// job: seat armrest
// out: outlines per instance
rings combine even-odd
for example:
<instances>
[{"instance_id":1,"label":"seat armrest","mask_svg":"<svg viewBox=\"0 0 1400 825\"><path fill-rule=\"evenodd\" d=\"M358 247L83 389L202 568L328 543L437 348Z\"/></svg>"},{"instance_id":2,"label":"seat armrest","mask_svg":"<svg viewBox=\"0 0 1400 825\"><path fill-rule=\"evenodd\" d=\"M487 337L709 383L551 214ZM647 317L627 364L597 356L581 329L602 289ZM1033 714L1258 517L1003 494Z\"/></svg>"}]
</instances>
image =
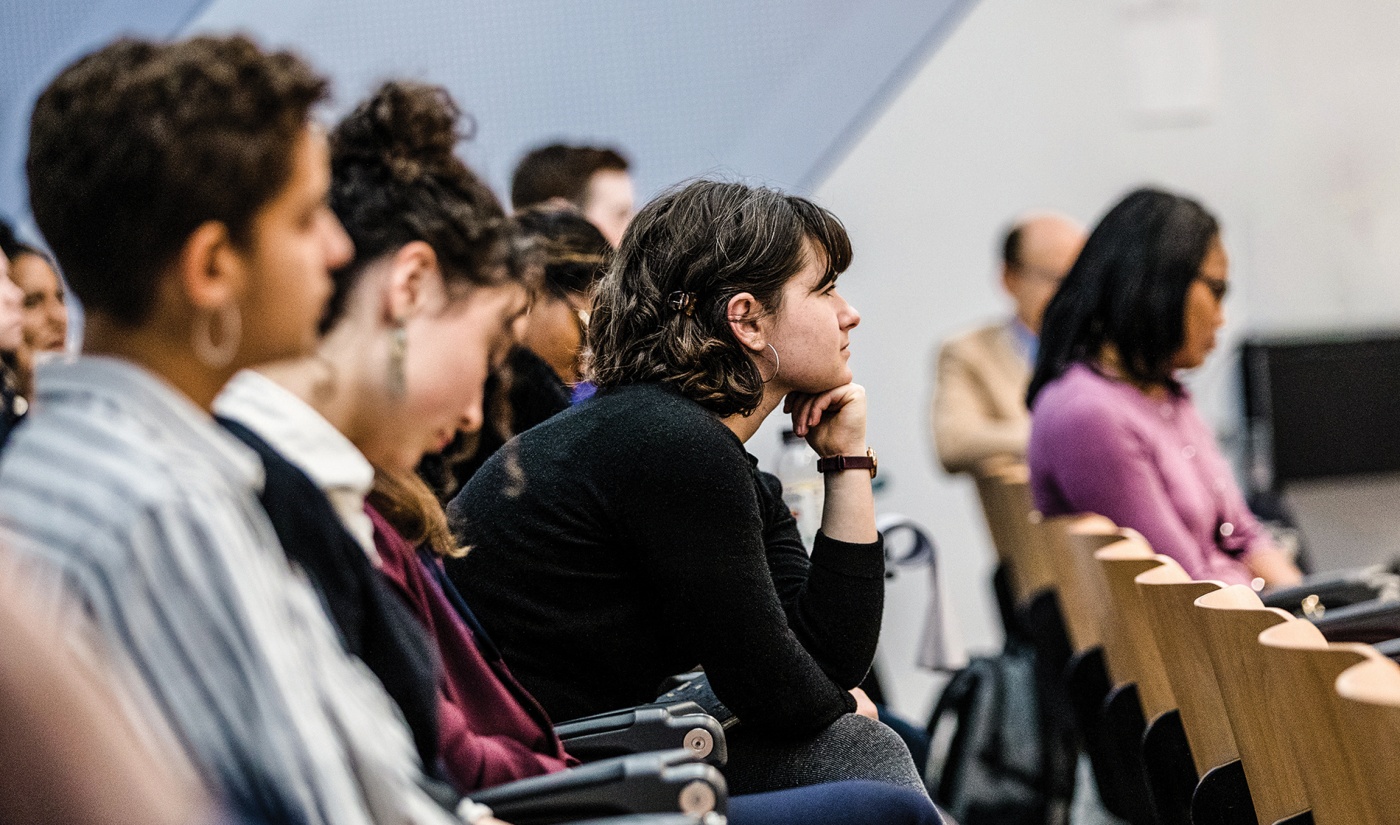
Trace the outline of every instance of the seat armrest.
<instances>
[{"instance_id":1,"label":"seat armrest","mask_svg":"<svg viewBox=\"0 0 1400 825\"><path fill-rule=\"evenodd\" d=\"M581 822L571 822L567 825L725 825L725 819L724 814L707 814L702 817L692 817L686 814L634 814L629 817L609 817L605 819L587 819Z\"/></svg>"},{"instance_id":2,"label":"seat armrest","mask_svg":"<svg viewBox=\"0 0 1400 825\"><path fill-rule=\"evenodd\" d=\"M542 776L532 777L470 794L471 800L489 806L497 818L518 825L539 825L636 814L679 813L697 817L713 812L724 813L727 809L727 787L717 768L696 760L688 750L673 750L608 759Z\"/></svg>"},{"instance_id":3,"label":"seat armrest","mask_svg":"<svg viewBox=\"0 0 1400 825\"><path fill-rule=\"evenodd\" d=\"M1311 611L1304 607L1304 601L1312 602L1315 596L1316 603L1328 610L1336 609L1364 602L1400 600L1400 577L1380 565L1316 574L1307 577L1300 584L1267 592L1261 597L1265 606L1281 608L1301 617L1310 617Z\"/></svg>"},{"instance_id":4,"label":"seat armrest","mask_svg":"<svg viewBox=\"0 0 1400 825\"><path fill-rule=\"evenodd\" d=\"M1400 662L1400 638L1396 638L1379 642L1373 645L1380 654L1396 661Z\"/></svg>"},{"instance_id":5,"label":"seat armrest","mask_svg":"<svg viewBox=\"0 0 1400 825\"><path fill-rule=\"evenodd\" d=\"M692 701L665 705L653 704L595 715L555 725L555 731L570 754L585 762L637 753L683 748L698 758L716 766L723 766L727 760L727 748L723 726Z\"/></svg>"},{"instance_id":6,"label":"seat armrest","mask_svg":"<svg viewBox=\"0 0 1400 825\"><path fill-rule=\"evenodd\" d=\"M1321 615L1310 619L1330 642L1356 642L1373 644L1400 637L1400 601L1387 601L1377 600L1327 610Z\"/></svg>"}]
</instances>

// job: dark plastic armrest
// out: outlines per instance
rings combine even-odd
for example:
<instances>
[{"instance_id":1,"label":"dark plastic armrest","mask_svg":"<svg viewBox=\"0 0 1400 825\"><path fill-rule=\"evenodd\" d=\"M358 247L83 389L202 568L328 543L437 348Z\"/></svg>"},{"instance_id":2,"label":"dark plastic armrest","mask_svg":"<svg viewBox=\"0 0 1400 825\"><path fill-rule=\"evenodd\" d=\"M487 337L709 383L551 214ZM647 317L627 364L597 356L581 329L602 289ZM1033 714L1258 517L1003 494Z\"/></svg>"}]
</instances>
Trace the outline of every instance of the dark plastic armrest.
<instances>
[{"instance_id":1,"label":"dark plastic armrest","mask_svg":"<svg viewBox=\"0 0 1400 825\"><path fill-rule=\"evenodd\" d=\"M1400 637L1400 602L1377 600L1326 610L1324 614L1311 619L1327 639L1332 642L1358 642L1372 644Z\"/></svg>"},{"instance_id":2,"label":"dark plastic armrest","mask_svg":"<svg viewBox=\"0 0 1400 825\"><path fill-rule=\"evenodd\" d=\"M664 680L658 688L657 693L659 695L666 693L681 687L688 683L704 677L704 670L695 670L673 675Z\"/></svg>"},{"instance_id":3,"label":"dark plastic armrest","mask_svg":"<svg viewBox=\"0 0 1400 825\"><path fill-rule=\"evenodd\" d=\"M1322 607L1329 610L1370 601L1400 599L1400 577L1388 571L1383 565L1310 575L1298 585L1267 592L1261 597L1266 606L1284 609L1305 617L1304 601L1315 596Z\"/></svg>"},{"instance_id":4,"label":"dark plastic armrest","mask_svg":"<svg viewBox=\"0 0 1400 825\"><path fill-rule=\"evenodd\" d=\"M536 825L637 814L680 813L698 817L714 811L723 814L727 809L727 785L716 767L698 761L685 749L652 753L644 753L597 762L543 776L532 777L470 794L471 800L491 807L496 818L518 825Z\"/></svg>"},{"instance_id":5,"label":"dark plastic armrest","mask_svg":"<svg viewBox=\"0 0 1400 825\"><path fill-rule=\"evenodd\" d=\"M1373 645L1380 654L1394 660L1400 661L1400 638L1395 638L1375 643Z\"/></svg>"},{"instance_id":6,"label":"dark plastic armrest","mask_svg":"<svg viewBox=\"0 0 1400 825\"><path fill-rule=\"evenodd\" d=\"M707 814L702 817L691 817L685 814L635 814L630 817L609 817L605 819L589 819L583 822L571 822L567 825L725 825L726 820L723 814Z\"/></svg>"},{"instance_id":7,"label":"dark plastic armrest","mask_svg":"<svg viewBox=\"0 0 1400 825\"><path fill-rule=\"evenodd\" d=\"M727 760L727 749L724 731L720 723L691 701L666 705L648 705L596 715L555 725L555 730L570 754L585 762L637 753L684 748L696 757L716 766L723 766Z\"/></svg>"}]
</instances>

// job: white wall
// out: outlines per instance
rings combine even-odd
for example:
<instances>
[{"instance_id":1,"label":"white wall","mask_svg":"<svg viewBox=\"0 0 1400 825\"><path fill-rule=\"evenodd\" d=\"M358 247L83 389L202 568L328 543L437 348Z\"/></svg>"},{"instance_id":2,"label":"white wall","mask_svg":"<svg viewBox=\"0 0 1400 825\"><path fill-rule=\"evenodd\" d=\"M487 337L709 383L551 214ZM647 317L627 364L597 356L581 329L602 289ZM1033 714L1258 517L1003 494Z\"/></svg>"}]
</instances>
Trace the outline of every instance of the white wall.
<instances>
[{"instance_id":1,"label":"white wall","mask_svg":"<svg viewBox=\"0 0 1400 825\"><path fill-rule=\"evenodd\" d=\"M994 237L1012 215L1028 207L1056 207L1091 222L1120 194L1139 183L1155 183L1196 195L1221 218L1233 264L1227 336L1260 330L1400 325L1400 54L1400 5L1390 0L1240 0L1188 3L1209 15L1219 47L1218 97L1206 116L1180 126L1152 126L1136 115L1124 31L1130 15L1145 5L1118 0L982 0L820 188L817 196L848 223L856 248L856 263L841 286L865 318L854 336L854 369L872 398L871 435L890 483L879 505L923 520L936 534L966 640L976 650L999 643L988 582L992 556L971 485L935 470L925 421L934 346L957 330L1005 311L994 276ZM933 681L910 666L923 598L921 582L907 582L892 588L885 645L897 707L921 717L931 699ZM1202 405L1225 431L1234 426L1234 362L1222 351L1192 379ZM753 444L768 450L778 435L767 431Z\"/></svg>"}]
</instances>

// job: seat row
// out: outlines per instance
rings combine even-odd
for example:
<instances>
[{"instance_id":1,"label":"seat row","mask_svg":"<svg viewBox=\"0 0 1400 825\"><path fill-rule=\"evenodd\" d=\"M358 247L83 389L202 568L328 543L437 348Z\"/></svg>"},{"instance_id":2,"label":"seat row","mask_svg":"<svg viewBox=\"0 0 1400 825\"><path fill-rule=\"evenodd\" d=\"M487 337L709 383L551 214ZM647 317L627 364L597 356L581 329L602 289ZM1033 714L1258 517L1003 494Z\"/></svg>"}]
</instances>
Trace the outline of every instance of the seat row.
<instances>
[{"instance_id":1,"label":"seat row","mask_svg":"<svg viewBox=\"0 0 1400 825\"><path fill-rule=\"evenodd\" d=\"M1135 825L1317 823L1321 825L1367 825L1400 822L1400 666L1375 646L1348 640L1348 635L1375 641L1375 625L1358 633L1356 621L1329 621L1315 594L1297 590L1280 601L1293 611L1267 606L1250 587L1192 580L1173 559L1155 553L1142 536L1094 514L1043 519L1032 508L1025 466L1008 464L983 468L977 486L1013 607L1012 618L1034 639L1048 682L1042 690L1050 708L1068 708L1074 737L1088 755L1104 807ZM1396 611L1389 603L1378 613L1388 616Z\"/></svg>"}]
</instances>

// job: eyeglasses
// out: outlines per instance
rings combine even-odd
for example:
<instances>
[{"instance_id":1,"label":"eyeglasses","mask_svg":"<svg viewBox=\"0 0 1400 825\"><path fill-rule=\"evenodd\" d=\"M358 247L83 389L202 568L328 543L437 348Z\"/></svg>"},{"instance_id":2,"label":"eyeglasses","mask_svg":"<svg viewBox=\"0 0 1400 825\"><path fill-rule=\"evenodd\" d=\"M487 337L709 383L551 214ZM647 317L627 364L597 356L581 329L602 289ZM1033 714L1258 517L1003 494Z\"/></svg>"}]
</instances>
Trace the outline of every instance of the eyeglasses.
<instances>
[{"instance_id":1,"label":"eyeglasses","mask_svg":"<svg viewBox=\"0 0 1400 825\"><path fill-rule=\"evenodd\" d=\"M1217 302L1223 302L1227 296L1229 291L1229 283L1225 280L1202 275L1198 275L1196 279L1203 283L1209 290Z\"/></svg>"}]
</instances>

